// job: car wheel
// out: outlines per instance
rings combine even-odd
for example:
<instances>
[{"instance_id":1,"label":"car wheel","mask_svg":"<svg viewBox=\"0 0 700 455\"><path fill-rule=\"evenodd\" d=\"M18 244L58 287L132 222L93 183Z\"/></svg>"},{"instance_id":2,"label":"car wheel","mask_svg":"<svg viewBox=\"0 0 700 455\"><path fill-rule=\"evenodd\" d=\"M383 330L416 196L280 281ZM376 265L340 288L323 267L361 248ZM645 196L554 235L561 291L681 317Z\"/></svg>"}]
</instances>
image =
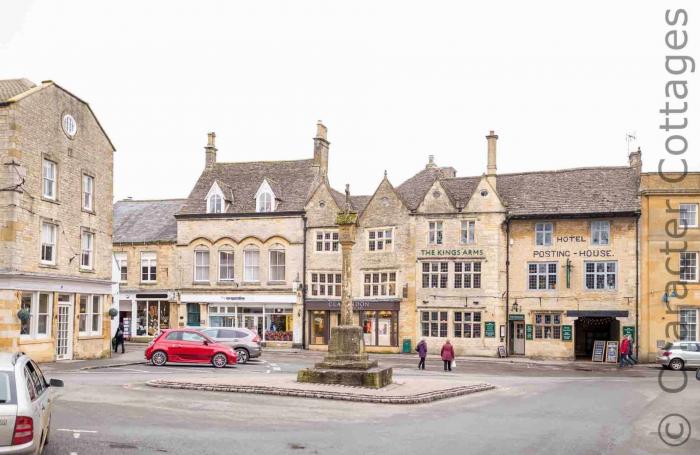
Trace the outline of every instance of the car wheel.
<instances>
[{"instance_id":1,"label":"car wheel","mask_svg":"<svg viewBox=\"0 0 700 455\"><path fill-rule=\"evenodd\" d=\"M683 369L684 365L684 363L682 359L678 358L675 358L670 361L669 365L671 369L675 371L679 371Z\"/></svg>"},{"instance_id":2,"label":"car wheel","mask_svg":"<svg viewBox=\"0 0 700 455\"><path fill-rule=\"evenodd\" d=\"M167 362L167 356L165 352L161 351L156 351L152 356L152 357L151 361L154 366L162 366L166 364Z\"/></svg>"},{"instance_id":3,"label":"car wheel","mask_svg":"<svg viewBox=\"0 0 700 455\"><path fill-rule=\"evenodd\" d=\"M237 348L236 351L237 359L237 363L244 364L249 360L249 354L247 350L242 348Z\"/></svg>"},{"instance_id":4,"label":"car wheel","mask_svg":"<svg viewBox=\"0 0 700 455\"><path fill-rule=\"evenodd\" d=\"M218 353L213 356L211 361L213 365L217 368L222 368L226 366L228 362L226 355L222 354L223 353Z\"/></svg>"}]
</instances>

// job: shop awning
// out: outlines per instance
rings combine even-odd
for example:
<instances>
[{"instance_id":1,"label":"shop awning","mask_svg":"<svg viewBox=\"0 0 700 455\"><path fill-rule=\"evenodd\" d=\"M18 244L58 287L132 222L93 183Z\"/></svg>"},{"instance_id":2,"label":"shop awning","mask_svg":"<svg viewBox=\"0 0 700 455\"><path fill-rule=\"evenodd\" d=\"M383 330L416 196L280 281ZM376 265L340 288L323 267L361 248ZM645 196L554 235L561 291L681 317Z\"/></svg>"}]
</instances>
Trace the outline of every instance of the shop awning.
<instances>
[{"instance_id":1,"label":"shop awning","mask_svg":"<svg viewBox=\"0 0 700 455\"><path fill-rule=\"evenodd\" d=\"M623 310L571 310L566 312L567 317L607 317L620 318L629 317L629 311Z\"/></svg>"},{"instance_id":2,"label":"shop awning","mask_svg":"<svg viewBox=\"0 0 700 455\"><path fill-rule=\"evenodd\" d=\"M366 311L382 310L399 311L400 307L400 299L367 300L369 299L359 300L353 300L353 311ZM316 299L307 299L305 303L306 310L322 310L339 311L340 307L340 300Z\"/></svg>"}]
</instances>

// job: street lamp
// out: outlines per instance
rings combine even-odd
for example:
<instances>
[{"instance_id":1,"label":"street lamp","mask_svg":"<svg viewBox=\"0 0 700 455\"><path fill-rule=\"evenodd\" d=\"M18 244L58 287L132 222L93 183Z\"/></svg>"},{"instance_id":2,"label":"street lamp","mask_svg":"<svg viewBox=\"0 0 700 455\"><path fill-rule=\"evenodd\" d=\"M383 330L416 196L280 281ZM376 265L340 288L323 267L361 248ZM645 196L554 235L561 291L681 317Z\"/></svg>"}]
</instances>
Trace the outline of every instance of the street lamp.
<instances>
[{"instance_id":1,"label":"street lamp","mask_svg":"<svg viewBox=\"0 0 700 455\"><path fill-rule=\"evenodd\" d=\"M516 313L520 311L522 306L518 305L517 300L513 303L512 307L512 311Z\"/></svg>"}]
</instances>

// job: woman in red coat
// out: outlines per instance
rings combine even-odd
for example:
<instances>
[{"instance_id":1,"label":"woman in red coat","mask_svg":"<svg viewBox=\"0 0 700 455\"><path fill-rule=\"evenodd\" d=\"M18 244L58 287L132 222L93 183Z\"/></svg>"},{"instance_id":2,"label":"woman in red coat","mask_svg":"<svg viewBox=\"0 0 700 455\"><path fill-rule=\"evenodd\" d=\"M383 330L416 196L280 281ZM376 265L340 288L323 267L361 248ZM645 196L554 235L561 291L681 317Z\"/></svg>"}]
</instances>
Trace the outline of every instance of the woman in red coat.
<instances>
[{"instance_id":1,"label":"woman in red coat","mask_svg":"<svg viewBox=\"0 0 700 455\"><path fill-rule=\"evenodd\" d=\"M441 357L444 363L444 371L451 371L451 364L455 357L454 353L454 349L449 340L446 340L445 344L441 347Z\"/></svg>"}]
</instances>

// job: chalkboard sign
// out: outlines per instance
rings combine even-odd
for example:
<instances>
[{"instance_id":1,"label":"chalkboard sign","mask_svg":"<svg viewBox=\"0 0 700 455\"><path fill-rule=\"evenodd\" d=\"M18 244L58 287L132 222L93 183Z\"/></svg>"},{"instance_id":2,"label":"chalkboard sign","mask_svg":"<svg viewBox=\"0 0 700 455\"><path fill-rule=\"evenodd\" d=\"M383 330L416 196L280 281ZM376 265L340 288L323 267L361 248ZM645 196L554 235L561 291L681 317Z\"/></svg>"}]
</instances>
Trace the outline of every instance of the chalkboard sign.
<instances>
[{"instance_id":1,"label":"chalkboard sign","mask_svg":"<svg viewBox=\"0 0 700 455\"><path fill-rule=\"evenodd\" d=\"M603 362L605 353L605 340L595 340L593 348L592 361L595 362Z\"/></svg>"},{"instance_id":2,"label":"chalkboard sign","mask_svg":"<svg viewBox=\"0 0 700 455\"><path fill-rule=\"evenodd\" d=\"M527 324L526 327L526 340L533 340L533 325L531 324Z\"/></svg>"},{"instance_id":3,"label":"chalkboard sign","mask_svg":"<svg viewBox=\"0 0 700 455\"><path fill-rule=\"evenodd\" d=\"M495 337L496 332L495 329L495 322L491 321L487 322L485 322L485 337Z\"/></svg>"},{"instance_id":4,"label":"chalkboard sign","mask_svg":"<svg viewBox=\"0 0 700 455\"><path fill-rule=\"evenodd\" d=\"M565 341L572 341L572 326L570 325L562 325L561 330L562 328L562 340Z\"/></svg>"},{"instance_id":5,"label":"chalkboard sign","mask_svg":"<svg viewBox=\"0 0 700 455\"><path fill-rule=\"evenodd\" d=\"M611 363L617 363L618 359L618 350L619 346L617 341L608 341L606 347L606 357L605 361Z\"/></svg>"},{"instance_id":6,"label":"chalkboard sign","mask_svg":"<svg viewBox=\"0 0 700 455\"><path fill-rule=\"evenodd\" d=\"M498 354L500 358L503 358L507 356L505 348L503 345L499 345L498 348Z\"/></svg>"}]
</instances>

